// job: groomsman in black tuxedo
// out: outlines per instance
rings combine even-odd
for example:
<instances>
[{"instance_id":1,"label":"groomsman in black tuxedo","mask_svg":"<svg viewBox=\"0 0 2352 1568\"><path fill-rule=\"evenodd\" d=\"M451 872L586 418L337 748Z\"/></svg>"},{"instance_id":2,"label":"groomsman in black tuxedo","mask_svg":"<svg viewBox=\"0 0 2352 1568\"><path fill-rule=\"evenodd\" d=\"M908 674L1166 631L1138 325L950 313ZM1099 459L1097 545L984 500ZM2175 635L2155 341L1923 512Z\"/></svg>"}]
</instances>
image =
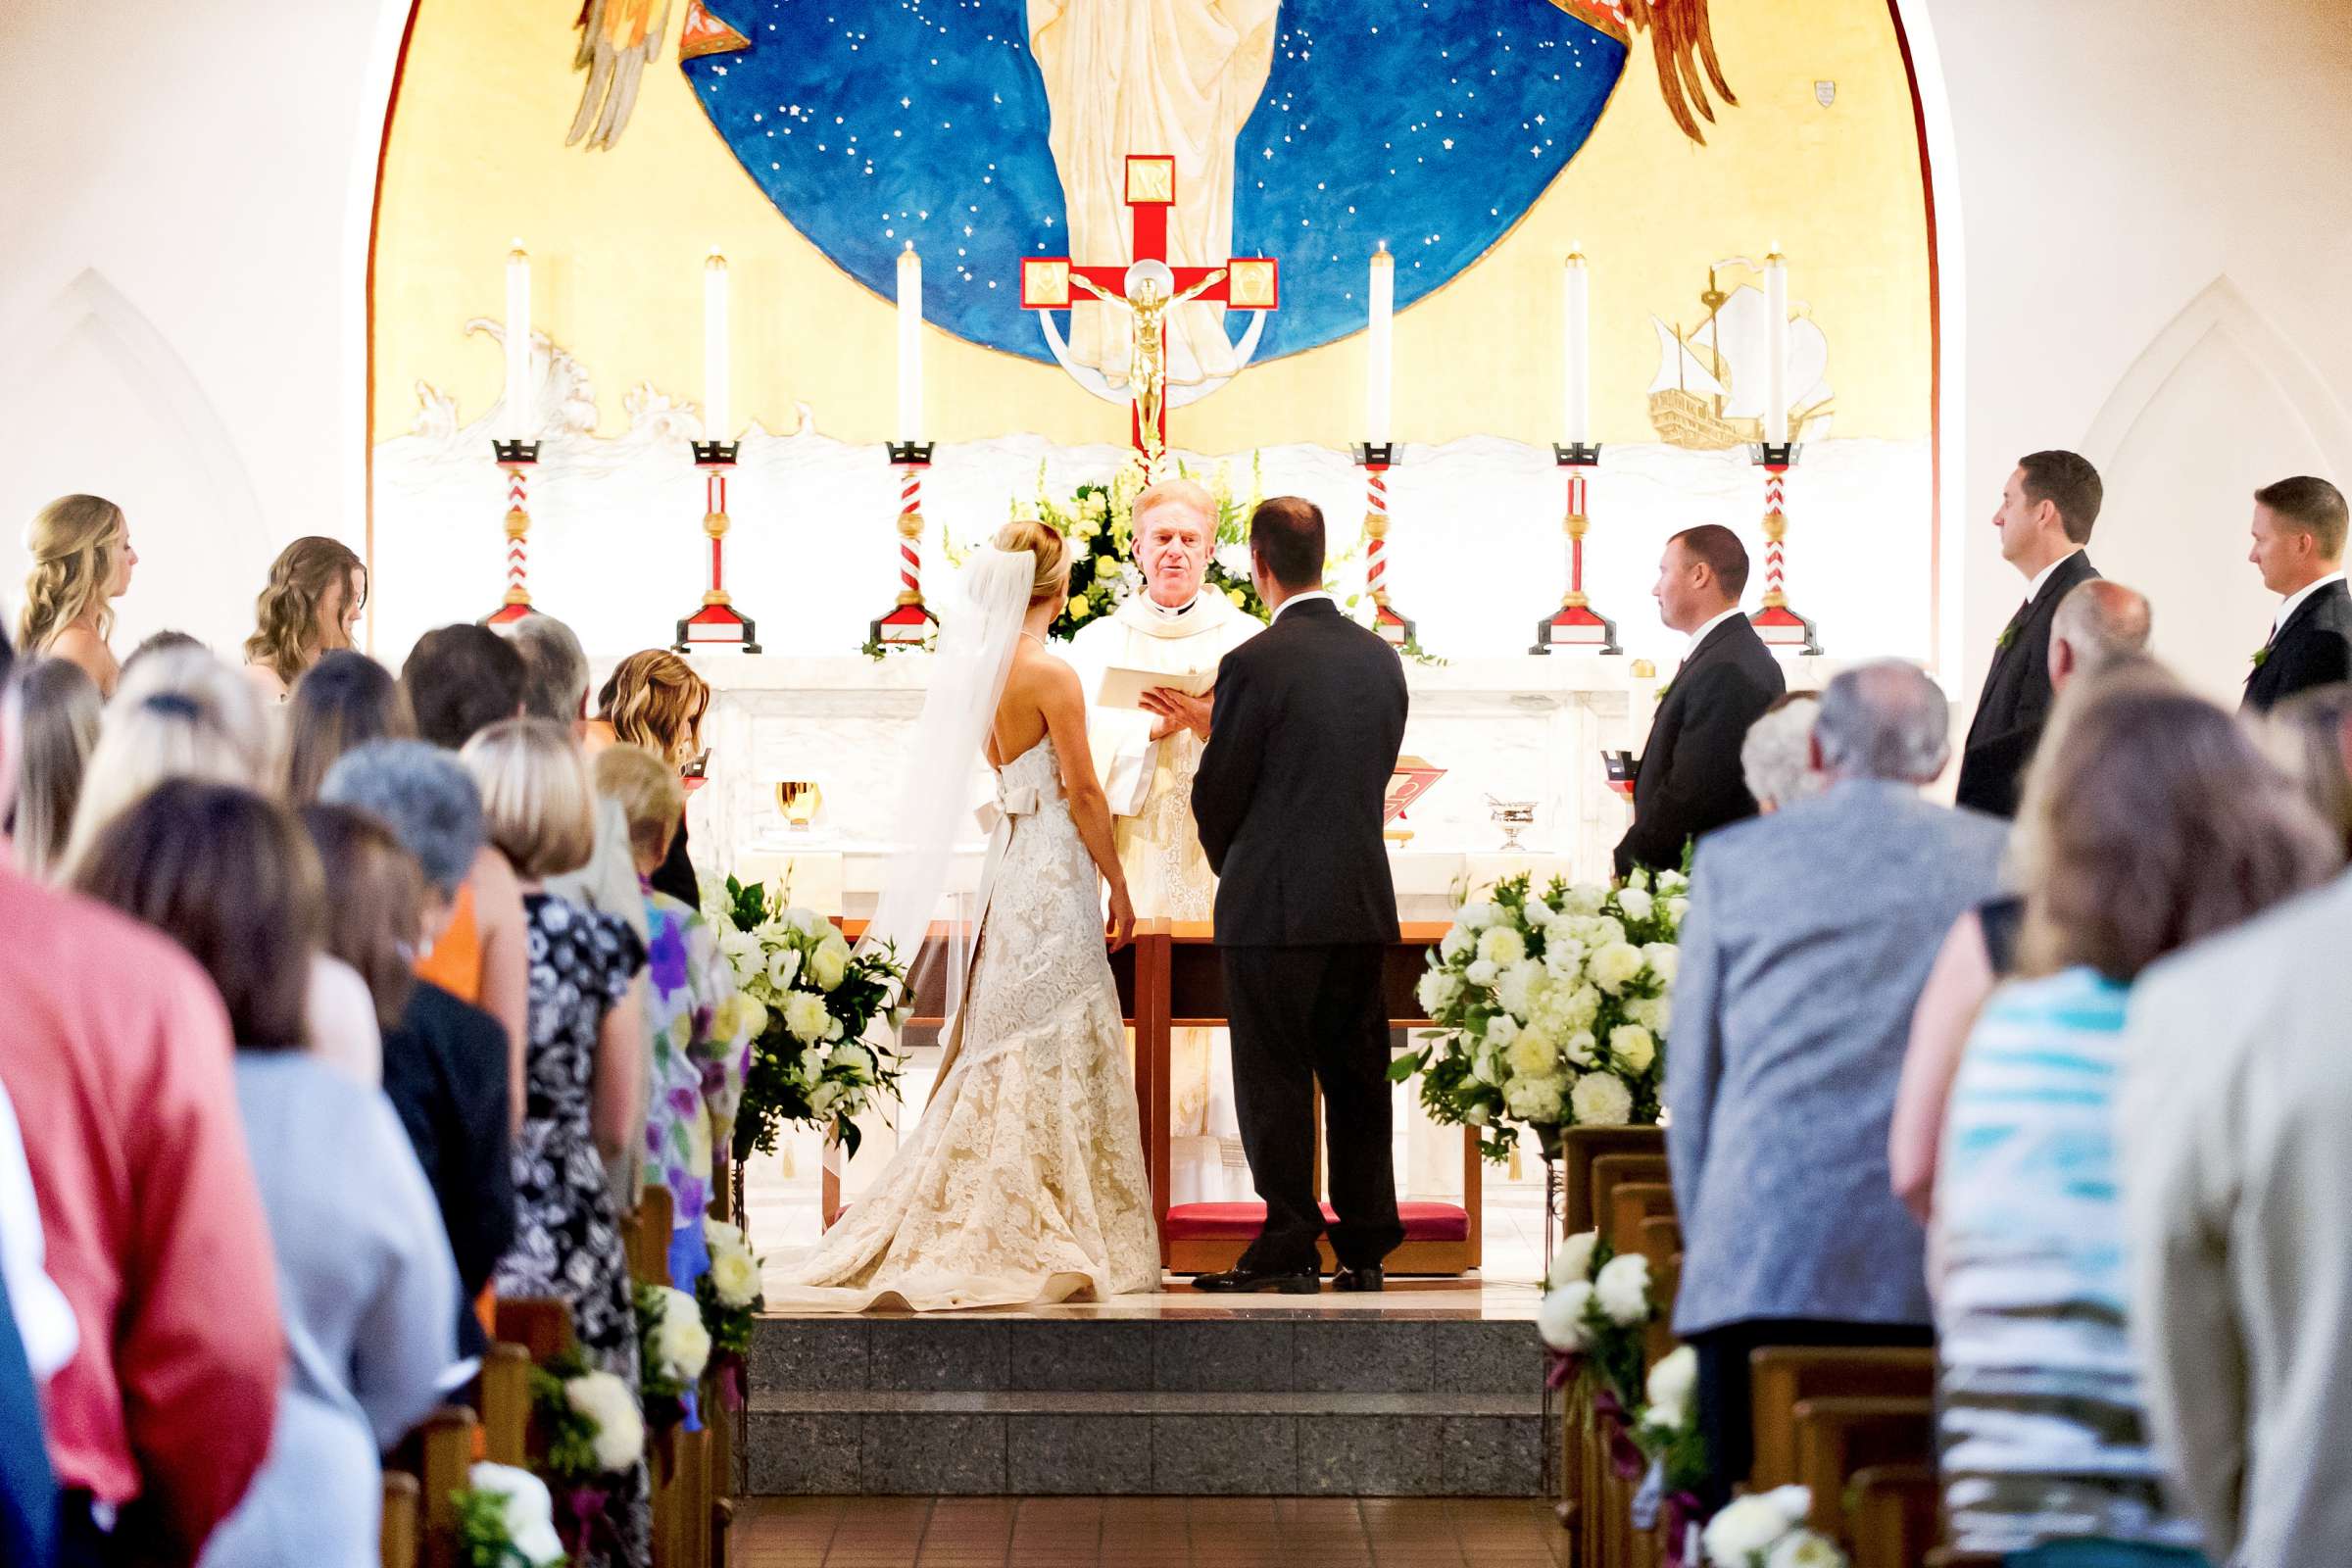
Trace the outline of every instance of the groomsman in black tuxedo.
<instances>
[{"instance_id":1,"label":"groomsman in black tuxedo","mask_svg":"<svg viewBox=\"0 0 2352 1568\"><path fill-rule=\"evenodd\" d=\"M2023 457L2005 486L2001 506L1994 518L2003 557L2029 582L2027 597L2000 635L1965 743L1957 788L1957 804L2004 817L2015 816L2024 773L2033 757L2054 700L2048 665L2051 626L2059 604L2079 583L2099 576L2084 551L2104 498L2100 477L2090 462L2070 451L2043 451Z\"/></svg>"},{"instance_id":2,"label":"groomsman in black tuxedo","mask_svg":"<svg viewBox=\"0 0 2352 1568\"><path fill-rule=\"evenodd\" d=\"M1386 949L1398 936L1397 912L1383 832L1386 792L1401 747L1409 698L1398 656L1378 635L1350 621L1323 589L1325 519L1313 502L1281 496L1258 506L1250 530L1253 579L1274 613L1270 625L1221 661L1212 724L1191 794L1201 844L1219 880L1213 918L1231 1023L1236 1108L1249 1166L1267 1210L1264 1226L1233 1270L1197 1277L1199 1290L1312 1293L1319 1289L1317 1240L1326 1227L1314 1184L1313 1092L1323 1090L1337 1290L1382 1290L1384 1257L1401 1242L1391 1148L1390 1032L1382 980Z\"/></svg>"},{"instance_id":3,"label":"groomsman in black tuxedo","mask_svg":"<svg viewBox=\"0 0 2352 1568\"><path fill-rule=\"evenodd\" d=\"M1690 637L1689 649L1655 712L1635 778L1635 820L1615 850L1615 869L1621 878L1637 865L1656 870L1681 869L1689 842L1709 831L1757 814L1757 805L1745 786L1740 753L1748 729L1787 689L1782 669L1739 606L1750 571L1747 552L1732 530L1713 524L1690 528L1668 539L1654 591L1665 625Z\"/></svg>"},{"instance_id":4,"label":"groomsman in black tuxedo","mask_svg":"<svg viewBox=\"0 0 2352 1568\"><path fill-rule=\"evenodd\" d=\"M2266 588L2282 596L2268 644L2257 654L2245 686L2243 710L2264 713L2296 692L2352 679L2352 597L2342 565L2348 520L2346 498L2332 483L2315 476L2296 476L2256 491L2249 560L2259 568Z\"/></svg>"}]
</instances>

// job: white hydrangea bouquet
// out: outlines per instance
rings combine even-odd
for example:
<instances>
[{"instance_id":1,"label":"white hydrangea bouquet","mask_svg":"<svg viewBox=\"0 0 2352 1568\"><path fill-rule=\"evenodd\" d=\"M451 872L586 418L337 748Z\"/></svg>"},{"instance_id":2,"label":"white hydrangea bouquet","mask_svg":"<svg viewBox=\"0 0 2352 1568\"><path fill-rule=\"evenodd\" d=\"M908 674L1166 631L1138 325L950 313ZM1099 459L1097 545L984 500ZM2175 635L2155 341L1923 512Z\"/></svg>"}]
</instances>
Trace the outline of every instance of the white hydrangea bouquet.
<instances>
[{"instance_id":1,"label":"white hydrangea bouquet","mask_svg":"<svg viewBox=\"0 0 2352 1568\"><path fill-rule=\"evenodd\" d=\"M1736 1498L1713 1516L1700 1536L1708 1568L1847 1568L1848 1559L1836 1543L1805 1526L1812 1505L1809 1489L1799 1486L1787 1486Z\"/></svg>"},{"instance_id":2,"label":"white hydrangea bouquet","mask_svg":"<svg viewBox=\"0 0 2352 1568\"><path fill-rule=\"evenodd\" d=\"M568 1558L554 1523L552 1497L544 1481L524 1469L478 1461L469 1468L467 1488L453 1498L461 1552L468 1568L560 1568Z\"/></svg>"},{"instance_id":3,"label":"white hydrangea bouquet","mask_svg":"<svg viewBox=\"0 0 2352 1568\"><path fill-rule=\"evenodd\" d=\"M547 1444L542 1468L556 1497L560 1523L574 1559L585 1560L602 1548L592 1542L615 1480L644 1458L647 1427L635 1393L620 1376L589 1368L577 1348L550 1359L531 1373L533 1413Z\"/></svg>"},{"instance_id":4,"label":"white hydrangea bouquet","mask_svg":"<svg viewBox=\"0 0 2352 1568\"><path fill-rule=\"evenodd\" d=\"M699 1385L713 1346L697 1298L668 1286L637 1284L634 1302L640 1341L641 1393L648 1421L662 1429L682 1422L687 1412L687 1395Z\"/></svg>"},{"instance_id":5,"label":"white hydrangea bouquet","mask_svg":"<svg viewBox=\"0 0 2352 1568\"><path fill-rule=\"evenodd\" d=\"M1557 1154L1560 1130L1569 1125L1613 1125L1656 1121L1688 880L1680 873L1637 870L1621 889L1554 882L1539 895L1525 873L1502 881L1485 899L1465 901L1419 982L1417 998L1434 1024L1391 1067L1392 1082L1420 1074L1422 1102L1436 1121L1481 1128L1481 1150L1491 1161L1508 1158L1512 1123L1534 1130L1547 1158Z\"/></svg>"},{"instance_id":6,"label":"white hydrangea bouquet","mask_svg":"<svg viewBox=\"0 0 2352 1568\"><path fill-rule=\"evenodd\" d=\"M760 884L745 885L731 877L705 887L704 909L744 997L760 1007L735 1128L733 1153L737 1161L771 1151L786 1124L825 1125L847 1153L855 1154L859 1137L854 1118L884 1098L896 1100L903 1067L898 1054L866 1038L878 1016L895 1032L905 1024L902 993L907 971L894 952L858 953L828 918L808 909L788 906Z\"/></svg>"},{"instance_id":7,"label":"white hydrangea bouquet","mask_svg":"<svg viewBox=\"0 0 2352 1568\"><path fill-rule=\"evenodd\" d=\"M744 1231L732 1224L706 1217L704 1229L711 1265L697 1283L697 1298L714 1357L711 1368L721 1401L731 1411L745 1406L745 1372L754 1316L764 1304L759 1260L752 1251Z\"/></svg>"}]
</instances>

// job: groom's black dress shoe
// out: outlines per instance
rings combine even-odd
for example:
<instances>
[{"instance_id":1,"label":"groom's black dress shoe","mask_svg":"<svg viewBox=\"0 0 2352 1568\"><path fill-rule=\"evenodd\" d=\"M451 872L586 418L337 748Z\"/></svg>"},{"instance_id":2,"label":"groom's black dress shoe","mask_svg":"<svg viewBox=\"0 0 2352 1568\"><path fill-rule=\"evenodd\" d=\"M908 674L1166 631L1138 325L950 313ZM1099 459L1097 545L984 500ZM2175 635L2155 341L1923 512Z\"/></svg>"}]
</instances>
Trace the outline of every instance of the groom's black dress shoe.
<instances>
[{"instance_id":1,"label":"groom's black dress shoe","mask_svg":"<svg viewBox=\"0 0 2352 1568\"><path fill-rule=\"evenodd\" d=\"M1332 1278L1333 1289L1338 1292L1382 1292L1385 1288L1385 1274L1382 1266L1376 1264L1362 1267L1340 1269Z\"/></svg>"},{"instance_id":2,"label":"groom's black dress shoe","mask_svg":"<svg viewBox=\"0 0 2352 1568\"><path fill-rule=\"evenodd\" d=\"M1320 1285L1318 1272L1311 1267L1303 1270L1266 1270L1244 1265L1226 1271L1197 1275L1192 1282L1196 1290L1214 1293L1269 1292L1284 1294L1317 1294Z\"/></svg>"}]
</instances>

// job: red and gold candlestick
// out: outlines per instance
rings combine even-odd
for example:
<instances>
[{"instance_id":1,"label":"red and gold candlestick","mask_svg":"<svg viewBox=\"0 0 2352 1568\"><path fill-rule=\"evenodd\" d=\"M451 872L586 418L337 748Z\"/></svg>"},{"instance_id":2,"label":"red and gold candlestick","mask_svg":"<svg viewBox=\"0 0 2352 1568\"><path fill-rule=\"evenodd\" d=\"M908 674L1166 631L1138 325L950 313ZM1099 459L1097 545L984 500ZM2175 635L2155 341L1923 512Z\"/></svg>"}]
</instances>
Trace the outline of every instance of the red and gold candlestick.
<instances>
[{"instance_id":1,"label":"red and gold candlestick","mask_svg":"<svg viewBox=\"0 0 2352 1568\"><path fill-rule=\"evenodd\" d=\"M1374 629L1391 644L1401 646L1414 640L1417 624L1392 608L1386 556L1389 519L1386 473L1392 464L1394 449L1390 443L1362 443L1353 448L1354 462L1366 470L1366 512L1364 521L1366 540L1366 588L1375 608Z\"/></svg>"},{"instance_id":2,"label":"red and gold candlestick","mask_svg":"<svg viewBox=\"0 0 2352 1568\"><path fill-rule=\"evenodd\" d=\"M1768 646L1794 648L1811 657L1823 654L1815 622L1790 608L1787 589L1785 475L1796 463L1802 448L1799 444L1763 442L1750 445L1751 458L1765 472L1765 514L1761 527L1765 538L1765 588L1761 608L1749 619Z\"/></svg>"},{"instance_id":3,"label":"red and gold candlestick","mask_svg":"<svg viewBox=\"0 0 2352 1568\"><path fill-rule=\"evenodd\" d=\"M1575 442L1554 445L1555 463L1565 472L1567 493L1564 526L1568 550L1568 588L1557 611L1539 622L1530 654L1548 655L1554 647L1589 648L1605 655L1622 654L1615 623L1592 610L1584 586L1585 539L1589 527L1588 489L1590 473L1598 466L1599 445Z\"/></svg>"},{"instance_id":4,"label":"red and gold candlestick","mask_svg":"<svg viewBox=\"0 0 2352 1568\"><path fill-rule=\"evenodd\" d=\"M891 442L888 456L900 474L900 503L897 524L900 590L895 607L883 616L870 622L870 641L877 645L920 645L928 639L938 617L925 604L921 586L920 547L925 527L921 507L921 485L933 452L931 443Z\"/></svg>"},{"instance_id":5,"label":"red and gold candlestick","mask_svg":"<svg viewBox=\"0 0 2352 1568\"><path fill-rule=\"evenodd\" d=\"M527 538L530 522L527 507L528 472L536 466L539 442L494 440L495 457L505 473L508 508L503 521L506 540L506 589L500 608L487 617L487 624L502 624L518 620L533 612L527 585Z\"/></svg>"},{"instance_id":6,"label":"red and gold candlestick","mask_svg":"<svg viewBox=\"0 0 2352 1568\"><path fill-rule=\"evenodd\" d=\"M727 485L739 452L739 442L693 442L694 461L706 480L706 512L702 526L710 542L710 583L698 612L677 622L673 652L685 653L697 647L736 647L748 655L760 653L755 622L735 610L724 579L723 545L731 523L727 508Z\"/></svg>"}]
</instances>

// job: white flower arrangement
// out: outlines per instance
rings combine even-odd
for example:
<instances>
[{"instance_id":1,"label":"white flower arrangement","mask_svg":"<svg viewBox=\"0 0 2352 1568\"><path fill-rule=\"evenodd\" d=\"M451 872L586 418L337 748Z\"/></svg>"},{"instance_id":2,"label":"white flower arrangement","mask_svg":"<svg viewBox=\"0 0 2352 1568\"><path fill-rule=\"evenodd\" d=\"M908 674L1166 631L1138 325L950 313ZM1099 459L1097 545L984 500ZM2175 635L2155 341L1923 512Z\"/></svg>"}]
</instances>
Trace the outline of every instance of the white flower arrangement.
<instances>
[{"instance_id":1,"label":"white flower arrangement","mask_svg":"<svg viewBox=\"0 0 2352 1568\"><path fill-rule=\"evenodd\" d=\"M647 1398L675 1400L681 1392L698 1384L708 1363L712 1341L695 1298L668 1286L637 1286L641 1346L641 1375Z\"/></svg>"},{"instance_id":2,"label":"white flower arrangement","mask_svg":"<svg viewBox=\"0 0 2352 1568\"><path fill-rule=\"evenodd\" d=\"M739 1310L757 1308L761 1297L760 1267L741 1227L706 1217L704 1237L711 1259L708 1277L720 1305Z\"/></svg>"},{"instance_id":3,"label":"white flower arrangement","mask_svg":"<svg viewBox=\"0 0 2352 1568\"><path fill-rule=\"evenodd\" d=\"M1811 1506L1810 1492L1802 1486L1786 1486L1764 1493L1738 1497L1713 1516L1705 1527L1700 1540L1708 1568L1846 1568L1847 1557L1833 1542L1804 1526Z\"/></svg>"},{"instance_id":4,"label":"white flower arrangement","mask_svg":"<svg viewBox=\"0 0 2352 1568\"><path fill-rule=\"evenodd\" d=\"M1594 1298L1599 1308L1616 1326L1628 1328L1644 1326L1654 1314L1647 1258L1641 1254L1628 1252L1613 1256L1594 1274Z\"/></svg>"},{"instance_id":5,"label":"white flower arrangement","mask_svg":"<svg viewBox=\"0 0 2352 1568\"><path fill-rule=\"evenodd\" d=\"M467 1489L455 1498L461 1542L468 1561L517 1565L521 1568L559 1568L568 1557L554 1521L553 1501L545 1481L525 1469L478 1461L469 1468Z\"/></svg>"},{"instance_id":6,"label":"white flower arrangement","mask_svg":"<svg viewBox=\"0 0 2352 1568\"><path fill-rule=\"evenodd\" d=\"M1644 1423L1667 1433L1676 1433L1690 1425L1694 1417L1693 1400L1697 1368L1695 1350L1690 1346L1680 1346L1650 1368L1645 1388Z\"/></svg>"},{"instance_id":7,"label":"white flower arrangement","mask_svg":"<svg viewBox=\"0 0 2352 1568\"><path fill-rule=\"evenodd\" d=\"M1678 873L1637 873L1616 890L1555 882L1539 894L1525 875L1503 881L1485 898L1465 900L1416 986L1416 999L1434 1023L1391 1068L1393 1081L1420 1075L1422 1102L1440 1122L1496 1129L1481 1141L1489 1159L1508 1158L1511 1123L1533 1129L1549 1152L1566 1125L1617 1125L1657 1120L1671 991L1679 966L1679 909L1688 881Z\"/></svg>"},{"instance_id":8,"label":"white flower arrangement","mask_svg":"<svg viewBox=\"0 0 2352 1568\"><path fill-rule=\"evenodd\" d=\"M635 1395L619 1376L604 1371L586 1371L564 1381L564 1397L569 1408L595 1428L588 1438L597 1470L608 1474L625 1472L644 1456L645 1425Z\"/></svg>"},{"instance_id":9,"label":"white flower arrangement","mask_svg":"<svg viewBox=\"0 0 2352 1568\"><path fill-rule=\"evenodd\" d=\"M905 1024L905 967L894 953L857 952L827 918L808 909L784 906L760 885L746 886L731 878L704 888L704 913L719 936L718 947L732 968L751 1029L752 1058L736 1122L735 1157L772 1151L784 1125L829 1124L832 1135L854 1154L858 1139L855 1119L883 1098L895 1099L902 1066L895 1051L861 1043L877 1025L893 1034Z\"/></svg>"}]
</instances>

